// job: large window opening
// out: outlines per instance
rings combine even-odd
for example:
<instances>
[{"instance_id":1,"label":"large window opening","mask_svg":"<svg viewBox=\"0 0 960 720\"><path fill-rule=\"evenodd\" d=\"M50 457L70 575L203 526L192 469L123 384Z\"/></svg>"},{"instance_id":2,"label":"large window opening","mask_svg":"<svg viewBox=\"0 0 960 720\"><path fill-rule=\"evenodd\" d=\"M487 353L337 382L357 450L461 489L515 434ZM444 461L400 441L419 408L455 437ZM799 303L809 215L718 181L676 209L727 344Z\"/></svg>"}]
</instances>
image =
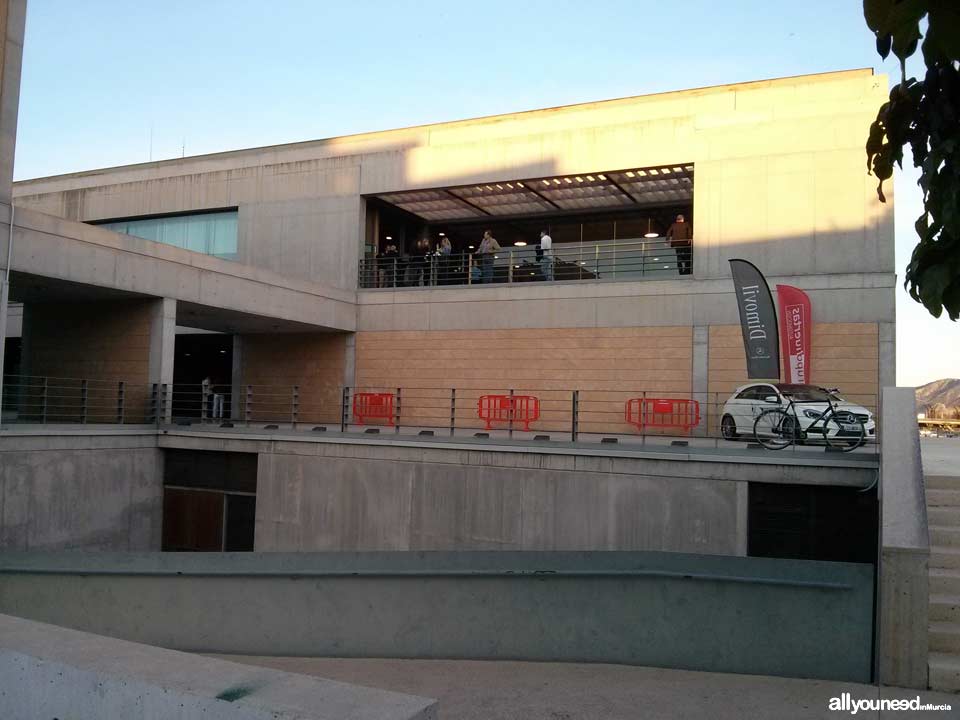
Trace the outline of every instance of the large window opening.
<instances>
[{"instance_id":1,"label":"large window opening","mask_svg":"<svg viewBox=\"0 0 960 720\"><path fill-rule=\"evenodd\" d=\"M365 257L361 267L360 287L377 288L580 280L627 280L677 277L692 274L693 216L693 165L625 171L384 194L367 198ZM482 245L487 231L496 242ZM551 239L549 243L540 241L543 232Z\"/></svg>"},{"instance_id":2,"label":"large window opening","mask_svg":"<svg viewBox=\"0 0 960 720\"><path fill-rule=\"evenodd\" d=\"M93 224L121 233L224 259L234 260L238 259L238 210L233 210L141 218L134 218L97 222Z\"/></svg>"}]
</instances>

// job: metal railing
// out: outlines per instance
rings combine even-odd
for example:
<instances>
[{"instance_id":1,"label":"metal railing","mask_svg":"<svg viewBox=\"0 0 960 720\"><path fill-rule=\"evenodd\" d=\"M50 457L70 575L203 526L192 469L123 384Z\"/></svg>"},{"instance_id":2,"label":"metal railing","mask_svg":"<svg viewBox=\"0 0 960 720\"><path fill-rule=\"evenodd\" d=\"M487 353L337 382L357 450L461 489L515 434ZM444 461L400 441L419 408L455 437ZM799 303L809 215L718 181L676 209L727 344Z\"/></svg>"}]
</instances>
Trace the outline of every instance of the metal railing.
<instances>
[{"instance_id":1,"label":"metal railing","mask_svg":"<svg viewBox=\"0 0 960 720\"><path fill-rule=\"evenodd\" d=\"M632 280L672 278L690 274L692 270L692 247L671 247L670 241L664 238L644 238L601 242L590 244L554 244L553 249L543 254L534 246L506 247L491 256L472 253L431 254L426 256L388 257L382 256L360 260L359 287L367 289L430 286L449 286L483 284L583 280Z\"/></svg>"},{"instance_id":2,"label":"metal railing","mask_svg":"<svg viewBox=\"0 0 960 720\"><path fill-rule=\"evenodd\" d=\"M207 383L146 385L114 381L8 376L5 380L10 391L4 398L3 423L132 423L171 424L354 433L544 441L661 444L682 443L720 448L741 448L753 444L753 420L765 405L735 405L729 393L689 393L680 388L624 389L513 387L346 387L338 385L212 385ZM861 406L873 415L867 425L867 444L857 452L877 452L877 395L870 393L845 395L847 401ZM783 452L800 452L824 447L823 438L811 437Z\"/></svg>"}]
</instances>

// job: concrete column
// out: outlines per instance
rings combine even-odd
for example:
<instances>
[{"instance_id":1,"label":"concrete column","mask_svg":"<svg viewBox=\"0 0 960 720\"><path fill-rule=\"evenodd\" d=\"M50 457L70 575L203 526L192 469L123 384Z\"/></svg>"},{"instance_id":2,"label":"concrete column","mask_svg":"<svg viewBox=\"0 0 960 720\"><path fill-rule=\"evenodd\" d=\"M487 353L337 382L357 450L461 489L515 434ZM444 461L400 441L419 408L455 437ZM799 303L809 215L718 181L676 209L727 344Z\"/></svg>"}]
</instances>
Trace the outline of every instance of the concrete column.
<instances>
[{"instance_id":1,"label":"concrete column","mask_svg":"<svg viewBox=\"0 0 960 720\"><path fill-rule=\"evenodd\" d=\"M344 363L343 386L355 387L356 359L356 333L348 333L346 337L344 352Z\"/></svg>"},{"instance_id":2,"label":"concrete column","mask_svg":"<svg viewBox=\"0 0 960 720\"><path fill-rule=\"evenodd\" d=\"M693 431L693 434L706 435L709 429L709 419L714 412L708 392L709 384L709 326L703 325L698 325L693 327L691 398L701 403L701 426Z\"/></svg>"},{"instance_id":3,"label":"concrete column","mask_svg":"<svg viewBox=\"0 0 960 720\"><path fill-rule=\"evenodd\" d=\"M896 387L896 327L894 322L878 322L879 350L878 370L879 388Z\"/></svg>"},{"instance_id":4,"label":"concrete column","mask_svg":"<svg viewBox=\"0 0 960 720\"><path fill-rule=\"evenodd\" d=\"M12 181L18 113L22 54L26 15L26 0L0 0L0 32L2 67L0 67L0 201L10 203L12 194Z\"/></svg>"},{"instance_id":5,"label":"concrete column","mask_svg":"<svg viewBox=\"0 0 960 720\"><path fill-rule=\"evenodd\" d=\"M242 400L244 396L242 391L243 383L243 362L242 357L243 347L242 336L239 334L233 334L231 381L231 419L236 421L242 419L241 408Z\"/></svg>"},{"instance_id":6,"label":"concrete column","mask_svg":"<svg viewBox=\"0 0 960 720\"><path fill-rule=\"evenodd\" d=\"M168 395L164 420L170 421L172 406L170 401L174 374L174 353L176 333L176 321L177 301L170 298L161 298L153 302L151 308L150 341L148 368L148 382L160 385L167 384Z\"/></svg>"}]
</instances>

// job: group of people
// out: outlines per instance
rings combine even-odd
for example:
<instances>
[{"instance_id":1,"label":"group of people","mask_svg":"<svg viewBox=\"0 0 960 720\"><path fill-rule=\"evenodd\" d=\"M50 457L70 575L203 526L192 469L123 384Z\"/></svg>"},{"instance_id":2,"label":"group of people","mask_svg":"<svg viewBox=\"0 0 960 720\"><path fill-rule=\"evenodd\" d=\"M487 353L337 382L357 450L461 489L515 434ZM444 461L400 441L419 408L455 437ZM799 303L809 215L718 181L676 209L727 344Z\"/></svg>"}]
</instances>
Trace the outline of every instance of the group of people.
<instances>
[{"instance_id":1,"label":"group of people","mask_svg":"<svg viewBox=\"0 0 960 720\"><path fill-rule=\"evenodd\" d=\"M412 286L451 283L458 268L450 239L444 235L434 247L427 237L421 237L408 257L402 258L396 244L388 243L378 258L376 283L378 287ZM489 230L485 230L478 246L473 253L475 261L467 264L473 274L467 282L494 283L496 256L503 249ZM671 247L676 251L678 271L680 275L691 274L691 262L692 228L681 213L670 226L666 234ZM535 248L536 258L544 281L553 281L555 277L553 242L547 230L541 230L538 244Z\"/></svg>"}]
</instances>

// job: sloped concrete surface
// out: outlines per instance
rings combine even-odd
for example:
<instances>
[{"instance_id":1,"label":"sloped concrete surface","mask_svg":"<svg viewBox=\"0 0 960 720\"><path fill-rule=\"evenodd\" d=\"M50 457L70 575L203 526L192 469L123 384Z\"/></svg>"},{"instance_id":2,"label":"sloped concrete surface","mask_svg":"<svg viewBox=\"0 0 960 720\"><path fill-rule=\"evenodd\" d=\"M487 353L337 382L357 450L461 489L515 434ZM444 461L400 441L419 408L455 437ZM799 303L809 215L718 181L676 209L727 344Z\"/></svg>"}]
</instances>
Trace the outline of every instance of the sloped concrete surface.
<instances>
[{"instance_id":1,"label":"sloped concrete surface","mask_svg":"<svg viewBox=\"0 0 960 720\"><path fill-rule=\"evenodd\" d=\"M740 720L757 718L783 720L824 720L848 717L869 720L960 718L960 695L886 687L879 689L870 685L761 676L697 672L617 665L507 662L305 658L230 656L231 660L403 692L423 694L438 698L439 716L445 720L670 720L681 719ZM951 711L859 711L855 714L829 709L830 699L847 692L856 700L885 698L911 700L919 696L923 703L951 704Z\"/></svg>"},{"instance_id":2,"label":"sloped concrete surface","mask_svg":"<svg viewBox=\"0 0 960 720\"><path fill-rule=\"evenodd\" d=\"M0 719L60 718L136 718L140 720L182 720L196 718L248 720L436 720L434 700L289 673L283 670L260 668L123 641L0 614Z\"/></svg>"}]
</instances>

